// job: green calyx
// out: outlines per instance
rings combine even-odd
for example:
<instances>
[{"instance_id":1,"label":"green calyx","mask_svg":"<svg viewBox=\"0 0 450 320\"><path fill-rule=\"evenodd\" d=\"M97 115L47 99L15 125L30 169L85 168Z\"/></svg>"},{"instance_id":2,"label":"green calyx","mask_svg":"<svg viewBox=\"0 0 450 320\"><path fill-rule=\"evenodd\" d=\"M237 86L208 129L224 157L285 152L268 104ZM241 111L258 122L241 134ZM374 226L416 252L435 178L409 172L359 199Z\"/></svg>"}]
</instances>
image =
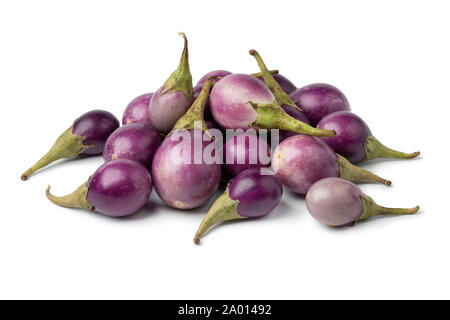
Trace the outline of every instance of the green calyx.
<instances>
[{"instance_id":1,"label":"green calyx","mask_svg":"<svg viewBox=\"0 0 450 320\"><path fill-rule=\"evenodd\" d=\"M204 112L206 104L212 84L212 80L217 77L211 77L205 82L200 93L197 98L193 103L186 113L177 121L172 130L171 133L176 130L185 129L187 130L194 129L195 122L201 121L202 125L202 131L205 132L207 131L207 127L204 118Z\"/></svg>"},{"instance_id":2,"label":"green calyx","mask_svg":"<svg viewBox=\"0 0 450 320\"><path fill-rule=\"evenodd\" d=\"M88 180L75 190L75 191L68 195L59 197L54 196L50 192L50 186L47 187L46 191L46 195L49 200L54 203L60 206L72 208L80 208L85 209L89 211L94 211L95 209L87 200L87 194L89 190L87 186L89 180Z\"/></svg>"},{"instance_id":3,"label":"green calyx","mask_svg":"<svg viewBox=\"0 0 450 320\"><path fill-rule=\"evenodd\" d=\"M224 221L241 219L245 219L247 218L238 214L237 209L239 202L238 200L234 200L229 197L229 184L226 190L214 203L202 221L195 235L194 240L194 244L199 244L201 238L207 230L208 231L214 224Z\"/></svg>"},{"instance_id":4,"label":"green calyx","mask_svg":"<svg viewBox=\"0 0 450 320\"><path fill-rule=\"evenodd\" d=\"M279 104L275 103L269 104L261 104L248 101L257 112L258 114L257 120L251 125L254 127L268 129L275 129L286 130L313 136L334 137L336 133L332 130L326 130L315 128L288 115Z\"/></svg>"},{"instance_id":5,"label":"green calyx","mask_svg":"<svg viewBox=\"0 0 450 320\"><path fill-rule=\"evenodd\" d=\"M389 186L391 185L391 181L384 179L373 173L367 170L358 167L354 165L344 157L338 154L337 153L338 158L337 161L339 168L340 174L340 178L354 182L372 182L381 183L385 185Z\"/></svg>"},{"instance_id":6,"label":"green calyx","mask_svg":"<svg viewBox=\"0 0 450 320\"><path fill-rule=\"evenodd\" d=\"M86 149L93 147L95 145L87 145L83 144L85 137L76 135L72 133L73 129L73 125L61 134L56 141L50 150L35 164L21 175L22 180L27 180L28 176L39 169L44 167L53 162L60 159L67 158L71 158L76 156L82 153Z\"/></svg>"},{"instance_id":7,"label":"green calyx","mask_svg":"<svg viewBox=\"0 0 450 320\"><path fill-rule=\"evenodd\" d=\"M263 77L263 73L261 72L256 73L250 74L250 75L254 77L259 78ZM280 73L279 72L279 70L271 70L269 71L272 75Z\"/></svg>"},{"instance_id":8,"label":"green calyx","mask_svg":"<svg viewBox=\"0 0 450 320\"><path fill-rule=\"evenodd\" d=\"M363 206L363 212L361 216L355 221L355 223L361 220L367 219L375 216L386 215L408 215L417 213L421 207L417 206L412 208L392 208L384 207L379 205L369 196L363 193L361 195L361 199Z\"/></svg>"},{"instance_id":9,"label":"green calyx","mask_svg":"<svg viewBox=\"0 0 450 320\"><path fill-rule=\"evenodd\" d=\"M190 72L188 54L188 43L186 35L181 32L179 33L184 39L184 47L178 68L176 69L166 81L163 86L163 90L161 91L161 95L163 95L170 92L181 91L192 101L193 97L193 92L192 77Z\"/></svg>"},{"instance_id":10,"label":"green calyx","mask_svg":"<svg viewBox=\"0 0 450 320\"><path fill-rule=\"evenodd\" d=\"M249 52L256 60L261 71L262 76L268 88L270 89L279 105L287 105L292 107L298 110L302 111L291 99L288 94L285 93L281 87L267 68L263 60L257 51L252 48Z\"/></svg>"},{"instance_id":11,"label":"green calyx","mask_svg":"<svg viewBox=\"0 0 450 320\"><path fill-rule=\"evenodd\" d=\"M394 150L389 148L385 146L377 139L373 136L368 136L365 141L364 148L366 156L362 161L370 160L378 158L390 158L403 159L414 158L420 155L420 152L406 153Z\"/></svg>"}]
</instances>

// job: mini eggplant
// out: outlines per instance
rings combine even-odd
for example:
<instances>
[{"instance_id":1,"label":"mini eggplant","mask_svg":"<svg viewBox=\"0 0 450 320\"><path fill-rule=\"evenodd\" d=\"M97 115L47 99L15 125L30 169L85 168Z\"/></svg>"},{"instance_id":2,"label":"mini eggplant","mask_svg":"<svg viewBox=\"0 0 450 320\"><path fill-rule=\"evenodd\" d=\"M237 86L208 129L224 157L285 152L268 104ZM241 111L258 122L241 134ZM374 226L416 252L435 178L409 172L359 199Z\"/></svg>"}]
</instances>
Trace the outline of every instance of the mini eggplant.
<instances>
[{"instance_id":1,"label":"mini eggplant","mask_svg":"<svg viewBox=\"0 0 450 320\"><path fill-rule=\"evenodd\" d=\"M114 115L109 112L101 110L93 110L84 114L74 121L71 127L69 128L60 135L50 150L34 165L21 175L21 180L27 180L28 176L39 169L44 167L57 160L65 158L71 158L81 154L86 155L94 155L102 153L105 142L111 133L121 125L118 120Z\"/></svg>"},{"instance_id":2,"label":"mini eggplant","mask_svg":"<svg viewBox=\"0 0 450 320\"><path fill-rule=\"evenodd\" d=\"M212 86L222 78L223 78L233 73L225 70L215 70L209 72L200 78L200 79L196 84L196 86L201 86L202 88L207 79L213 78L212 82Z\"/></svg>"},{"instance_id":3,"label":"mini eggplant","mask_svg":"<svg viewBox=\"0 0 450 320\"><path fill-rule=\"evenodd\" d=\"M276 176L283 184L296 193L304 195L315 182L327 177L340 177L351 181L360 182L378 182L389 186L391 182L380 177L368 171L351 164L347 159L336 153L322 140L318 138L302 135L296 135L287 139L280 143L274 152L272 158L272 168Z\"/></svg>"},{"instance_id":4,"label":"mini eggplant","mask_svg":"<svg viewBox=\"0 0 450 320\"><path fill-rule=\"evenodd\" d=\"M124 112L122 120L123 125L134 123L138 123L145 124L151 126L151 122L149 114L149 106L153 93L148 93L139 96L132 100L127 106Z\"/></svg>"},{"instance_id":5,"label":"mini eggplant","mask_svg":"<svg viewBox=\"0 0 450 320\"><path fill-rule=\"evenodd\" d=\"M140 210L147 202L150 196L152 189L152 180L150 175L146 168L138 162L126 159L121 159L108 162L99 167L90 178L72 193L66 196L56 197L50 193L50 186L47 187L46 194L48 199L59 206L75 208L82 208L91 211L96 211L108 216L115 217L127 216Z\"/></svg>"},{"instance_id":6,"label":"mini eggplant","mask_svg":"<svg viewBox=\"0 0 450 320\"><path fill-rule=\"evenodd\" d=\"M103 157L106 162L118 159L128 159L138 161L150 170L153 158L156 151L161 142L161 135L148 125L137 123L122 126L114 131L107 140L104 148Z\"/></svg>"},{"instance_id":7,"label":"mini eggplant","mask_svg":"<svg viewBox=\"0 0 450 320\"><path fill-rule=\"evenodd\" d=\"M237 135L227 140L223 147L224 167L226 177L229 179L233 178L243 171L250 168L257 168L270 166L271 151L269 146L266 141L257 135L244 133L244 134Z\"/></svg>"},{"instance_id":8,"label":"mini eggplant","mask_svg":"<svg viewBox=\"0 0 450 320\"><path fill-rule=\"evenodd\" d=\"M285 93L289 95L289 94L293 92L297 89L295 85L287 78L284 76L280 74L274 74L273 77L275 80L280 86ZM265 81L263 77L259 77L257 78L265 83Z\"/></svg>"},{"instance_id":9,"label":"mini eggplant","mask_svg":"<svg viewBox=\"0 0 450 320\"><path fill-rule=\"evenodd\" d=\"M383 207L375 203L373 199L367 195L361 192L360 188L355 185L351 182L338 178L331 177L320 180L311 187L306 196L306 202L307 208L310 213L315 219L324 224L330 226L338 226L353 225L358 221L376 216L385 215L395 215L414 214L419 211L419 206L407 209L401 208L391 208Z\"/></svg>"},{"instance_id":10,"label":"mini eggplant","mask_svg":"<svg viewBox=\"0 0 450 320\"><path fill-rule=\"evenodd\" d=\"M270 129L282 129L310 135L329 136L336 134L332 131L316 129L289 116L277 103L272 93L264 83L252 76L244 74L232 74L219 81L214 87L211 93L210 100L211 111L215 121L223 128L234 129L246 129L250 127Z\"/></svg>"},{"instance_id":11,"label":"mini eggplant","mask_svg":"<svg viewBox=\"0 0 450 320\"><path fill-rule=\"evenodd\" d=\"M199 244L200 239L207 230L215 224L223 221L240 219L261 217L266 215L272 211L279 203L281 199L283 191L282 186L278 180L273 175L267 174L262 174L261 168L252 168L243 171L232 180L228 185L226 190L214 203L202 221L194 238L194 243Z\"/></svg>"},{"instance_id":12,"label":"mini eggplant","mask_svg":"<svg viewBox=\"0 0 450 320\"><path fill-rule=\"evenodd\" d=\"M318 128L332 130L336 131L336 136L331 138L324 138L324 141L334 150L345 157L353 163L380 158L397 158L401 159L412 158L419 156L421 152L405 153L388 148L381 143L373 136L371 131L367 124L357 115L347 111L340 111L328 115L319 122Z\"/></svg>"},{"instance_id":13,"label":"mini eggplant","mask_svg":"<svg viewBox=\"0 0 450 320\"><path fill-rule=\"evenodd\" d=\"M209 91L212 83L211 78L204 83L202 91L184 116L179 119L172 130L159 147L153 160L152 169L152 174L156 191L162 200L169 206L180 209L191 209L205 204L212 196L219 186L221 175L221 166L219 162L206 162L203 156L207 149L216 154L215 145L207 133L207 128L203 118L204 110ZM195 127L196 123L201 123L201 128ZM195 155L200 153L200 159Z\"/></svg>"},{"instance_id":14,"label":"mini eggplant","mask_svg":"<svg viewBox=\"0 0 450 320\"><path fill-rule=\"evenodd\" d=\"M337 88L331 85L323 83L316 83L298 89L291 94L290 98L295 102L297 106L301 108L314 127L320 120L329 114L340 111L350 111L350 105L345 95Z\"/></svg>"},{"instance_id":15,"label":"mini eggplant","mask_svg":"<svg viewBox=\"0 0 450 320\"><path fill-rule=\"evenodd\" d=\"M163 86L154 93L150 102L149 109L149 114L151 121L153 127L161 133L165 134L171 131L172 128L177 121L188 109L192 103L193 99L193 93L192 78L189 67L188 56L188 43L186 35L183 33L179 33L184 39L184 48L178 68L171 75L166 81Z\"/></svg>"}]
</instances>

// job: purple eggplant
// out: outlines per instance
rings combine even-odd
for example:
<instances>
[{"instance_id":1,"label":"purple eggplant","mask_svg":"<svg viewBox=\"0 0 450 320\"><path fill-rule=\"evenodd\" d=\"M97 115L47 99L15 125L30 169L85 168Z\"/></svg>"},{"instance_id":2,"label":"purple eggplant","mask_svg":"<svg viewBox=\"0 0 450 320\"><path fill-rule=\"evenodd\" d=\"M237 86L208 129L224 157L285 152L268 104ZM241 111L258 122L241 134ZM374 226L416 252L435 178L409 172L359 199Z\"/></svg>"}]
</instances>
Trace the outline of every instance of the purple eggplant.
<instances>
[{"instance_id":1,"label":"purple eggplant","mask_svg":"<svg viewBox=\"0 0 450 320\"><path fill-rule=\"evenodd\" d=\"M405 153L391 149L383 145L373 135L367 124L357 115L347 111L340 111L328 115L319 122L318 128L332 130L336 131L336 136L331 138L324 138L324 140L333 150L347 158L350 162L354 163L379 158L400 158L398 159L413 158L419 156L421 152Z\"/></svg>"},{"instance_id":2,"label":"purple eggplant","mask_svg":"<svg viewBox=\"0 0 450 320\"><path fill-rule=\"evenodd\" d=\"M314 127L320 120L329 114L340 111L351 111L350 106L348 101L344 94L337 88L331 85L323 83L316 83L298 89L290 95L291 99L301 108Z\"/></svg>"},{"instance_id":3,"label":"purple eggplant","mask_svg":"<svg viewBox=\"0 0 450 320\"><path fill-rule=\"evenodd\" d=\"M225 143L223 148L224 168L226 177L230 179L233 178L243 171L250 168L268 167L270 164L271 151L269 146L265 140L258 136L253 134L246 134L237 135L231 138Z\"/></svg>"},{"instance_id":4,"label":"purple eggplant","mask_svg":"<svg viewBox=\"0 0 450 320\"><path fill-rule=\"evenodd\" d=\"M109 112L101 110L94 110L86 113L76 119L70 128L69 128L60 135L50 150L34 165L21 175L21 180L27 180L28 176L39 169L44 167L57 160L65 158L71 158L81 154L86 155L94 155L102 153L105 142L111 133L121 125L118 120L114 115Z\"/></svg>"},{"instance_id":5,"label":"purple eggplant","mask_svg":"<svg viewBox=\"0 0 450 320\"><path fill-rule=\"evenodd\" d=\"M360 188L351 182L339 178L331 177L320 180L311 187L306 196L306 202L307 208L310 213L315 219L324 224L330 226L338 226L353 225L358 221L376 216L385 215L391 215L414 214L419 211L419 206L410 209L398 208L389 208L380 206L374 202L372 198L361 192Z\"/></svg>"},{"instance_id":6,"label":"purple eggplant","mask_svg":"<svg viewBox=\"0 0 450 320\"><path fill-rule=\"evenodd\" d=\"M225 70L215 70L209 72L200 78L200 79L196 84L196 86L204 87L203 86L206 81L207 80L213 77L215 77L212 81L212 86L214 86L214 84L222 78L223 78L233 73Z\"/></svg>"},{"instance_id":7,"label":"purple eggplant","mask_svg":"<svg viewBox=\"0 0 450 320\"><path fill-rule=\"evenodd\" d=\"M232 180L228 185L226 190L214 203L202 221L194 238L194 243L199 244L200 239L207 230L215 224L223 221L240 219L261 217L266 215L272 211L279 203L281 199L283 191L282 186L278 180L272 175L264 173L260 171L269 169L252 168L243 171Z\"/></svg>"},{"instance_id":8,"label":"purple eggplant","mask_svg":"<svg viewBox=\"0 0 450 320\"><path fill-rule=\"evenodd\" d=\"M280 129L294 131L299 133L319 135L320 136L334 136L334 132L330 131L313 128L291 117L277 104L273 95L266 85L251 75L241 74L232 74L217 82L211 93L210 100L211 111L215 121L223 128L234 129L246 129L250 127L270 129Z\"/></svg>"},{"instance_id":9,"label":"purple eggplant","mask_svg":"<svg viewBox=\"0 0 450 320\"><path fill-rule=\"evenodd\" d=\"M71 194L60 197L56 197L50 193L50 186L46 189L46 194L49 200L56 204L64 207L81 208L91 211L96 211L108 216L115 217L127 216L140 210L147 202L150 196L152 189L152 180L150 175L146 168L138 162L126 159L121 159L108 162L99 167L90 178Z\"/></svg>"},{"instance_id":10,"label":"purple eggplant","mask_svg":"<svg viewBox=\"0 0 450 320\"><path fill-rule=\"evenodd\" d=\"M288 95L293 92L297 89L295 85L287 78L284 76L280 74L273 74L273 77L275 80L286 94L288 94ZM265 83L265 81L263 77L259 77L257 78Z\"/></svg>"},{"instance_id":11,"label":"purple eggplant","mask_svg":"<svg viewBox=\"0 0 450 320\"><path fill-rule=\"evenodd\" d=\"M280 143L274 152L272 158L272 168L276 176L283 184L296 193L304 195L315 182L327 177L340 177L351 181L360 182L378 182L389 186L391 182L380 177L368 171L351 164L347 159L336 153L322 140L318 138L302 135L296 135L287 139Z\"/></svg>"},{"instance_id":12,"label":"purple eggplant","mask_svg":"<svg viewBox=\"0 0 450 320\"><path fill-rule=\"evenodd\" d=\"M183 117L179 119L172 130L159 147L153 160L152 169L152 174L156 191L162 200L169 206L180 209L189 209L201 206L209 200L218 188L221 176L221 168L220 161L207 162L203 154L209 150L215 157L217 151L207 132L207 128L203 118L204 110L209 91L212 83L211 78L205 82L201 93ZM200 122L200 128L196 127Z\"/></svg>"},{"instance_id":13,"label":"purple eggplant","mask_svg":"<svg viewBox=\"0 0 450 320\"><path fill-rule=\"evenodd\" d=\"M193 99L193 93L192 78L189 67L188 56L188 43L186 35L183 33L179 33L184 39L184 48L178 68L171 75L166 81L163 86L154 93L150 102L149 109L149 114L151 121L153 127L163 134L170 132L174 125L180 117L184 115L192 103Z\"/></svg>"},{"instance_id":14,"label":"purple eggplant","mask_svg":"<svg viewBox=\"0 0 450 320\"><path fill-rule=\"evenodd\" d=\"M154 155L161 142L161 135L148 125L137 123L122 126L114 131L107 140L104 148L103 157L106 162L118 159L128 159L138 161L150 170Z\"/></svg>"},{"instance_id":15,"label":"purple eggplant","mask_svg":"<svg viewBox=\"0 0 450 320\"><path fill-rule=\"evenodd\" d=\"M134 123L139 123L148 125L152 126L149 114L149 107L150 101L154 93L148 93L139 96L132 100L127 106L124 112L122 120L123 125Z\"/></svg>"}]
</instances>

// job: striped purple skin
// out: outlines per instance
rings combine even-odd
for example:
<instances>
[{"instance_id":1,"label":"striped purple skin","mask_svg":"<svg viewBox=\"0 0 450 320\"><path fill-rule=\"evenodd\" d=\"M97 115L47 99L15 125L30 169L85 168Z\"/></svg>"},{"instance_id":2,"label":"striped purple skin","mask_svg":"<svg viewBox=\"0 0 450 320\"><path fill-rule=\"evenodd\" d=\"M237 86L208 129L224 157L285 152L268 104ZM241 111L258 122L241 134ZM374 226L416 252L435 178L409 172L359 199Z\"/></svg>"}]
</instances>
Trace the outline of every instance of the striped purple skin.
<instances>
[{"instance_id":1,"label":"striped purple skin","mask_svg":"<svg viewBox=\"0 0 450 320\"><path fill-rule=\"evenodd\" d=\"M297 89L295 85L287 78L284 76L280 74L273 74L273 78L275 79L282 89L286 94L290 94L296 90ZM258 79L265 83L264 79L261 77Z\"/></svg>"},{"instance_id":2,"label":"striped purple skin","mask_svg":"<svg viewBox=\"0 0 450 320\"><path fill-rule=\"evenodd\" d=\"M114 131L107 140L104 150L103 155L105 162L118 159L129 159L139 162L149 169L150 169L154 155L158 147L161 143L161 135L147 125L135 123L123 126Z\"/></svg>"},{"instance_id":3,"label":"striped purple skin","mask_svg":"<svg viewBox=\"0 0 450 320\"><path fill-rule=\"evenodd\" d=\"M158 131L165 134L170 132L178 119L183 116L191 105L193 100L186 96L184 92L180 91L168 92L161 95L162 87L153 94L149 107L149 115L153 127Z\"/></svg>"},{"instance_id":4,"label":"striped purple skin","mask_svg":"<svg viewBox=\"0 0 450 320\"><path fill-rule=\"evenodd\" d=\"M302 109L306 116L310 121L312 126L316 126L320 120L329 114L339 111L350 111L350 106L348 101L344 94L337 88L328 84L322 83L315 83L295 90L290 96L292 100Z\"/></svg>"},{"instance_id":5,"label":"striped purple skin","mask_svg":"<svg viewBox=\"0 0 450 320\"><path fill-rule=\"evenodd\" d=\"M287 105L282 105L283 110L290 116L309 125L310 123L305 114L299 110ZM286 130L280 130L279 133L279 142L281 142L290 137L294 135L297 135L298 133Z\"/></svg>"},{"instance_id":6,"label":"striped purple skin","mask_svg":"<svg viewBox=\"0 0 450 320\"><path fill-rule=\"evenodd\" d=\"M229 75L233 73L230 72L225 70L215 70L209 72L200 78L200 79L196 84L196 86L200 85L203 86L204 82L205 82L211 77L220 77L217 79L213 79L212 81L213 85L220 80L220 79Z\"/></svg>"},{"instance_id":7,"label":"striped purple skin","mask_svg":"<svg viewBox=\"0 0 450 320\"><path fill-rule=\"evenodd\" d=\"M242 134L231 138L226 142L223 149L224 169L226 177L230 179L233 178L243 171L250 168L270 167L270 163L264 165L260 155L270 158L271 153L270 148L265 140L253 134Z\"/></svg>"},{"instance_id":8,"label":"striped purple skin","mask_svg":"<svg viewBox=\"0 0 450 320\"><path fill-rule=\"evenodd\" d=\"M308 192L306 198L306 202L307 208L310 213L315 219L324 224L330 226L342 226L351 224L360 217L364 210L362 203L361 196L362 192L356 185L349 181L338 178L325 178L315 183Z\"/></svg>"},{"instance_id":9,"label":"striped purple skin","mask_svg":"<svg viewBox=\"0 0 450 320\"><path fill-rule=\"evenodd\" d=\"M215 121L223 128L236 129L240 128L245 129L250 127L256 121L258 114L248 102L251 101L255 103L274 103L274 97L271 92L261 81L254 77L246 74L232 74L224 78L217 82L212 91L210 97L210 108Z\"/></svg>"},{"instance_id":10,"label":"striped purple skin","mask_svg":"<svg viewBox=\"0 0 450 320\"><path fill-rule=\"evenodd\" d=\"M232 180L229 187L229 195L231 199L240 201L237 207L238 214L242 216L251 218L256 217L261 217L268 214L270 212L278 205L281 199L283 191L281 183L272 175L262 175L260 168L251 168L243 171Z\"/></svg>"},{"instance_id":11,"label":"striped purple skin","mask_svg":"<svg viewBox=\"0 0 450 320\"><path fill-rule=\"evenodd\" d=\"M130 215L140 210L147 202L150 196L152 189L152 180L150 175L146 168L138 162L126 159L121 159L108 162L98 168L89 180L88 185L87 201L99 212L107 216L118 217Z\"/></svg>"},{"instance_id":12,"label":"striped purple skin","mask_svg":"<svg viewBox=\"0 0 450 320\"><path fill-rule=\"evenodd\" d=\"M147 93L137 97L130 102L127 106L124 112L122 120L123 125L134 123L138 123L145 124L151 126L151 123L149 113L149 106L151 98L154 93Z\"/></svg>"},{"instance_id":13,"label":"striped purple skin","mask_svg":"<svg viewBox=\"0 0 450 320\"><path fill-rule=\"evenodd\" d=\"M366 154L364 146L368 136L372 136L371 130L363 120L357 115L347 111L339 111L331 114L323 118L318 124L318 128L322 129L335 130L337 136L330 138L322 138L335 152L347 158L350 162L355 163L362 161L366 158Z\"/></svg>"},{"instance_id":14,"label":"striped purple skin","mask_svg":"<svg viewBox=\"0 0 450 320\"><path fill-rule=\"evenodd\" d=\"M195 158L194 153L194 144L200 143L200 151L203 155L204 150L208 147L214 150L214 142L206 141L205 133L200 133L198 137L194 134L194 130L177 130L167 137L159 147L154 157L152 167L152 175L156 191L162 200L169 206L180 209L189 209L198 207L204 204L213 196L219 185L221 177L221 163L206 163L202 156L199 164L193 163ZM175 139L177 133L182 133L188 135L183 139ZM190 154L182 152L191 149ZM201 141L194 142L196 139Z\"/></svg>"},{"instance_id":15,"label":"striped purple skin","mask_svg":"<svg viewBox=\"0 0 450 320\"><path fill-rule=\"evenodd\" d=\"M323 141L315 137L303 135L295 135L283 141L275 150L272 157L272 168L280 182L296 193L304 195L308 192L309 188L317 181L327 177L339 177L340 173L336 153Z\"/></svg>"},{"instance_id":16,"label":"striped purple skin","mask_svg":"<svg viewBox=\"0 0 450 320\"><path fill-rule=\"evenodd\" d=\"M119 120L110 112L101 110L94 110L86 113L81 116L74 122L72 132L73 134L84 137L83 144L86 145L93 145L95 146L85 149L81 154L90 155L102 154L103 150L106 141L110 134L120 126Z\"/></svg>"}]
</instances>

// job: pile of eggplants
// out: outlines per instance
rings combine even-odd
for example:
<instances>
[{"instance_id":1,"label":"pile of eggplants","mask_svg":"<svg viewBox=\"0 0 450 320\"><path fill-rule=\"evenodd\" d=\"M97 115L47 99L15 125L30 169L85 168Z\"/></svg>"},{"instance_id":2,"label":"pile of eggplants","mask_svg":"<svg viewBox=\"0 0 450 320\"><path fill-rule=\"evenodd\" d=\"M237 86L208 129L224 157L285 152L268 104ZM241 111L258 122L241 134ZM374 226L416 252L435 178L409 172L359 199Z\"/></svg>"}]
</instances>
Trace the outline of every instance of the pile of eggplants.
<instances>
[{"instance_id":1,"label":"pile of eggplants","mask_svg":"<svg viewBox=\"0 0 450 320\"><path fill-rule=\"evenodd\" d=\"M48 152L20 176L22 180L27 180L31 174L58 160L83 156L103 155L104 163L73 192L64 196L54 196L47 187L46 196L53 203L63 207L80 208L112 217L124 217L138 212L148 203L153 187L160 198L168 206L182 210L202 207L206 212L193 239L196 244L215 225L226 221L264 217L275 209L282 200L283 186L291 192L304 196L308 211L320 223L333 227L352 226L360 220L383 215L408 215L418 212L418 206L409 209L382 207L353 183L381 183L389 187L392 182L356 165L361 162L379 158L409 159L419 156L420 152L406 153L389 148L375 138L366 122L352 111L348 99L337 87L324 83L316 83L297 88L293 82L276 70L269 70L259 53L252 49L250 53L260 70L253 74L237 73L219 69L208 72L193 85L189 62L188 41L185 33L178 33L183 37L184 45L179 64L162 85L154 91L137 96L125 107L121 127L119 120L107 110L91 110L75 119L71 126L59 136ZM208 210L204 206L215 197L215 201ZM223 191L221 195L216 194L222 184Z\"/></svg>"}]
</instances>

